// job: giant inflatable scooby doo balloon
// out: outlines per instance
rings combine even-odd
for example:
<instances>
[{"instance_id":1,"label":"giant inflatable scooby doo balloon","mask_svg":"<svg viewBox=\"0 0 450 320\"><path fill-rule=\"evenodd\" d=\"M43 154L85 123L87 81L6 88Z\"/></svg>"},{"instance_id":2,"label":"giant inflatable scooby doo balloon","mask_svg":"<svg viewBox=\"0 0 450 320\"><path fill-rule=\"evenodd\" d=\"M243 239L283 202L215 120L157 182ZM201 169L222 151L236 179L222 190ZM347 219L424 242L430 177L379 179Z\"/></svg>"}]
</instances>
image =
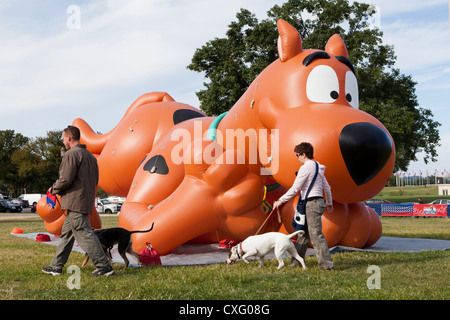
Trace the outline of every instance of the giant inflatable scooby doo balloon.
<instances>
[{"instance_id":1,"label":"giant inflatable scooby doo balloon","mask_svg":"<svg viewBox=\"0 0 450 320\"><path fill-rule=\"evenodd\" d=\"M100 187L108 193L127 197L120 214L119 225L129 230L146 230L154 223L152 232L133 235L134 250L140 252L148 241L163 255L186 242L216 242L225 238L239 241L255 233L263 226L261 232L273 231L292 232L291 223L297 198L293 199L281 208L281 224L275 214L263 225L271 206L292 184L300 165L293 151L294 146L304 141L312 143L315 151L315 158L327 167L325 173L332 189L335 211L323 215L323 231L330 247L339 244L356 247L370 246L381 237L381 219L361 202L375 195L381 190L392 173L395 155L393 140L386 128L374 117L358 109L358 86L356 76L343 41L337 34L330 38L324 50L303 49L300 34L287 22L278 20L278 59L266 68L254 81L229 112L216 118L205 116L195 108L176 102L167 93L151 93L143 95L134 102L114 129L107 134L98 135L80 118L72 123L82 131L82 142L97 156L100 169Z\"/></svg>"}]
</instances>

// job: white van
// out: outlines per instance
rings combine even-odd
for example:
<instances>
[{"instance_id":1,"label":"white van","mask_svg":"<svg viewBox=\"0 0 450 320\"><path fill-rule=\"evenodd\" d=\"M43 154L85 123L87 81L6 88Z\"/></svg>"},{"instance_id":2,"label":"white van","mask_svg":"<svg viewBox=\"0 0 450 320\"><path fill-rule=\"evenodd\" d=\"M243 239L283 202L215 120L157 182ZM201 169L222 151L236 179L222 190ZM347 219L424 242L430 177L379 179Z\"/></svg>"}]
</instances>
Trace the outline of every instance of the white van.
<instances>
[{"instance_id":1,"label":"white van","mask_svg":"<svg viewBox=\"0 0 450 320\"><path fill-rule=\"evenodd\" d=\"M23 194L18 197L18 198L23 200L27 200L28 201L30 206L36 205L37 203L42 197L46 196L46 194Z\"/></svg>"}]
</instances>

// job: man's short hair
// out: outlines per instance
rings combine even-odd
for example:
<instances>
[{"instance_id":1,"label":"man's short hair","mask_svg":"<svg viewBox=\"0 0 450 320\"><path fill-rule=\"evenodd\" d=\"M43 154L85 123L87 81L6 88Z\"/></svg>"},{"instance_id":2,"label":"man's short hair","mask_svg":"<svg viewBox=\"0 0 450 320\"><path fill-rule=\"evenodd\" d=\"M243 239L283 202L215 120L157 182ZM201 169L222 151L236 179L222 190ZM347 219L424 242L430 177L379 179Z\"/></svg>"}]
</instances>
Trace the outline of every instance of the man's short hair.
<instances>
[{"instance_id":1,"label":"man's short hair","mask_svg":"<svg viewBox=\"0 0 450 320\"><path fill-rule=\"evenodd\" d=\"M303 142L295 146L294 151L296 153L302 155L300 154L305 154L306 157L310 159L314 159L313 152L314 154L314 150L313 147L310 143L306 142Z\"/></svg>"},{"instance_id":2,"label":"man's short hair","mask_svg":"<svg viewBox=\"0 0 450 320\"><path fill-rule=\"evenodd\" d=\"M79 141L81 136L80 131L77 127L69 125L68 127L63 130L64 134L71 136L73 140Z\"/></svg>"}]
</instances>

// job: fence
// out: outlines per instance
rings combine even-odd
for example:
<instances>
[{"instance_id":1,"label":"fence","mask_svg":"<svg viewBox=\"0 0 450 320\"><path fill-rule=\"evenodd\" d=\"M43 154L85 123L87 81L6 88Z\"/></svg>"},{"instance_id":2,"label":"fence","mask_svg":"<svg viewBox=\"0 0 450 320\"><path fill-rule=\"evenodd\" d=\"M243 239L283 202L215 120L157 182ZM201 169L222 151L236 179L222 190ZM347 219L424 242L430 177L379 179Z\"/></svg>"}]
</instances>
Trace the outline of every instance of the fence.
<instances>
[{"instance_id":1,"label":"fence","mask_svg":"<svg viewBox=\"0 0 450 320\"><path fill-rule=\"evenodd\" d=\"M379 216L386 217L392 216L405 217L450 217L450 205L442 204L366 204L370 207L376 211Z\"/></svg>"}]
</instances>

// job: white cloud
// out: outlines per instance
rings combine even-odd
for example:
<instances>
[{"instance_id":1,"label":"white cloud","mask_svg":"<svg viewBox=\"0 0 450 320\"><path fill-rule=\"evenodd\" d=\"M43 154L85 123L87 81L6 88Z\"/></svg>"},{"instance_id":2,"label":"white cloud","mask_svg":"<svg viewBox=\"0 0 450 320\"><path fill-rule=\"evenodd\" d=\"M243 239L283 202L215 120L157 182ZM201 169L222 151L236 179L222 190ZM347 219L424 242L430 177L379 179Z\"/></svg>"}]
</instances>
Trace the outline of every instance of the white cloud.
<instances>
[{"instance_id":1,"label":"white cloud","mask_svg":"<svg viewBox=\"0 0 450 320\"><path fill-rule=\"evenodd\" d=\"M226 2L205 0L179 1L157 0L146 1L134 0L127 1L106 0L91 2L80 2L81 14L81 30L70 30L64 25L69 15L65 12L71 1L55 9L40 10L38 18L31 13L37 8L29 8L29 16L23 16L19 1L15 12L28 24L12 30L8 27L8 21L0 21L0 37L9 40L0 42L0 91L2 111L16 114L20 111L83 102L83 96L91 99L97 89L99 95L110 89L148 83L148 90L166 90L157 85L186 78L194 72L186 70L194 51L209 40L223 35L239 8L246 7L261 17L274 5L274 1L248 0L244 1L232 0ZM448 31L448 27L438 23L412 26L403 20L383 26L386 43L395 45L399 68L408 72L427 67L428 63L446 62L450 58L445 55L425 60L433 52L449 52L449 41L442 41L442 30ZM407 7L404 1L368 1L380 5L383 15L419 9L441 3L442 1L407 1ZM1 2L0 10L15 7L14 1ZM32 30L37 24L35 20L46 21L46 29ZM194 91L189 101L196 101ZM197 83L201 85L199 77L195 75ZM49 2L44 1L44 7L49 7ZM129 97L130 103L137 97Z\"/></svg>"},{"instance_id":2,"label":"white cloud","mask_svg":"<svg viewBox=\"0 0 450 320\"><path fill-rule=\"evenodd\" d=\"M255 1L233 1L229 4L203 0L191 1L168 1L164 0L142 1L111 1L81 5L81 30L71 30L63 27L60 32L50 33L43 37L25 33L11 32L1 35L12 40L1 44L0 66L3 70L0 75L1 95L7 99L1 103L10 105L14 101L15 111L38 107L49 102L45 97L55 96L60 92L78 92L85 89L121 83L127 83L176 75L177 72L186 72L185 68L196 49L213 37L224 33L226 26L237 12L239 4L255 4ZM40 97L34 103L22 96L18 101L17 94L25 89L35 97ZM68 17L67 12L63 11L58 14Z\"/></svg>"},{"instance_id":3,"label":"white cloud","mask_svg":"<svg viewBox=\"0 0 450 320\"><path fill-rule=\"evenodd\" d=\"M445 68L443 69L439 68L430 70L429 72L422 74L417 77L416 76L417 81L421 82L421 83L430 81L440 77L444 76L449 73L450 73L450 66L449 68ZM447 85L447 88L450 84L449 82Z\"/></svg>"},{"instance_id":4,"label":"white cloud","mask_svg":"<svg viewBox=\"0 0 450 320\"><path fill-rule=\"evenodd\" d=\"M430 173L434 173L434 170L441 172L445 169L449 171L450 165L450 152L448 152L448 146L450 146L450 133L441 134L441 139L440 143L442 145L436 149L438 156L436 162L430 162L427 164L424 163L423 159L425 155L422 153L417 154L418 161L414 162L411 162L408 168L409 172L421 170L425 173L427 169Z\"/></svg>"},{"instance_id":5,"label":"white cloud","mask_svg":"<svg viewBox=\"0 0 450 320\"><path fill-rule=\"evenodd\" d=\"M397 57L396 67L400 68L401 72L408 74L414 74L416 80L428 79L433 69L438 67L442 69L442 65L450 65L450 56L442 53L450 51L450 29L448 11L449 4L447 0L400 0L396 1L386 0L366 0L362 2L376 5L378 10L381 29L383 33L383 43L394 46L394 50ZM446 14L442 15L443 8Z\"/></svg>"},{"instance_id":6,"label":"white cloud","mask_svg":"<svg viewBox=\"0 0 450 320\"><path fill-rule=\"evenodd\" d=\"M247 8L261 18L275 3L269 0L239 0L221 1L199 0L184 1L176 0L139 0L121 1L117 0L89 1L63 1L56 3L49 1L28 4L18 0L2 2L0 6L0 39L9 39L0 43L0 112L10 120L1 125L0 130L10 128L29 136L42 136L48 130L67 125L76 117L84 117L88 122L102 118L100 126L93 122L93 128L105 132L115 125L130 104L140 95L152 91L167 91L179 101L199 105L195 94L202 86L202 75L186 69L195 50L213 38L224 36L227 27L241 7ZM81 9L80 30L69 30L65 24L70 15L66 12L68 6L78 3Z\"/></svg>"},{"instance_id":7,"label":"white cloud","mask_svg":"<svg viewBox=\"0 0 450 320\"><path fill-rule=\"evenodd\" d=\"M395 54L397 55L397 64L401 69L405 69L407 72L418 71L422 72L428 68L443 64L450 65L450 56L442 53L450 51L450 35L448 26L448 22L441 22L419 21L413 24L405 21L398 20L390 24L383 24L384 40L386 44L394 45Z\"/></svg>"}]
</instances>

